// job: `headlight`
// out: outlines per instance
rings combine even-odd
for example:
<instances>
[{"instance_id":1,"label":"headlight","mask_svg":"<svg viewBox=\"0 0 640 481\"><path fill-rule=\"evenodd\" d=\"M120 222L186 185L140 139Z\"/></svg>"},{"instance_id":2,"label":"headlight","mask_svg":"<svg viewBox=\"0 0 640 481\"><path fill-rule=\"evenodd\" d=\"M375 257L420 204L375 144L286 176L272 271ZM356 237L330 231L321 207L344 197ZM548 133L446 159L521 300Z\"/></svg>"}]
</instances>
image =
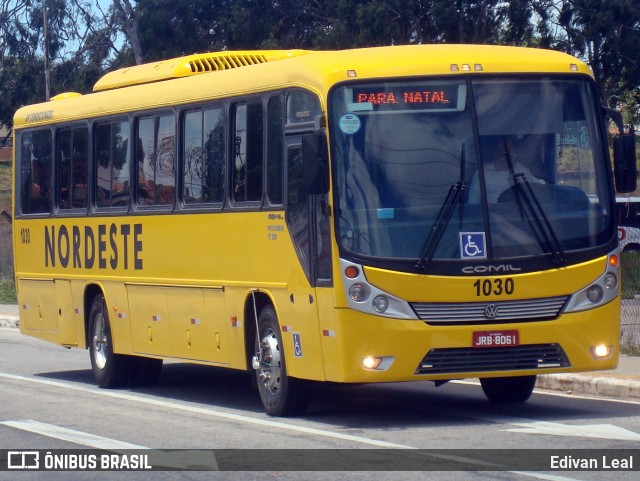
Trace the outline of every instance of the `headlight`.
<instances>
[{"instance_id":1,"label":"headlight","mask_svg":"<svg viewBox=\"0 0 640 481\"><path fill-rule=\"evenodd\" d=\"M598 285L592 285L587 289L587 293L586 294L588 299L593 303L598 303L603 300L604 295L603 288Z\"/></svg>"},{"instance_id":2,"label":"headlight","mask_svg":"<svg viewBox=\"0 0 640 481\"><path fill-rule=\"evenodd\" d=\"M606 288L611 289L615 289L617 286L617 277L612 273L607 273L604 278L604 283Z\"/></svg>"},{"instance_id":3,"label":"headlight","mask_svg":"<svg viewBox=\"0 0 640 481\"><path fill-rule=\"evenodd\" d=\"M388 309L389 305L389 301L386 296L381 295L377 295L373 300L372 305L374 310L379 313L383 313Z\"/></svg>"},{"instance_id":4,"label":"headlight","mask_svg":"<svg viewBox=\"0 0 640 481\"><path fill-rule=\"evenodd\" d=\"M349 289L349 295L351 299L355 302L362 302L366 300L367 294L367 290L364 285L357 283L359 284L353 284Z\"/></svg>"},{"instance_id":5,"label":"headlight","mask_svg":"<svg viewBox=\"0 0 640 481\"><path fill-rule=\"evenodd\" d=\"M620 283L619 279L620 275L618 254L616 252L609 254L606 270L602 275L593 281L587 286L571 295L562 312L567 313L583 311L597 308L610 302L616 299L619 294L618 290Z\"/></svg>"}]
</instances>

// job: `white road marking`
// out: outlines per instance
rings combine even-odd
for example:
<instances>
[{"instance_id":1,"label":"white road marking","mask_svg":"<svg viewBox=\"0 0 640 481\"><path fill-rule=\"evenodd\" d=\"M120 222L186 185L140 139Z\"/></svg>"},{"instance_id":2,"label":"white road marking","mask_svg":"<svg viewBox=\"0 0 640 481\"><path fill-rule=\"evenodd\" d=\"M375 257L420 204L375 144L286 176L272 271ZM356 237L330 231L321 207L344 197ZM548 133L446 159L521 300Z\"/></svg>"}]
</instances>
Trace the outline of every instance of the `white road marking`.
<instances>
[{"instance_id":1,"label":"white road marking","mask_svg":"<svg viewBox=\"0 0 640 481\"><path fill-rule=\"evenodd\" d=\"M135 402L211 416L252 424L287 430L359 443L386 448L411 449L420 449L415 447L357 436L279 422L222 412L209 408L202 408L154 399L139 395L133 395L120 392L108 391L67 383L48 380L15 375L0 372L0 378L32 383L66 389ZM509 471L523 476L552 481L577 481L577 479L534 472ZM460 459L472 464L487 464L480 460L460 457ZM10 421L0 423L11 427ZM116 443L120 441L110 440ZM141 447L137 449L147 449ZM128 443L122 443L133 446Z\"/></svg>"},{"instance_id":2,"label":"white road marking","mask_svg":"<svg viewBox=\"0 0 640 481\"><path fill-rule=\"evenodd\" d=\"M537 434L543 434L561 436L569 436L585 438L594 438L614 440L635 441L640 441L640 434L634 432L611 424L587 425L568 425L554 422L532 421L534 420L527 421L519 420L511 423L523 427L515 429L508 429L504 431Z\"/></svg>"},{"instance_id":3,"label":"white road marking","mask_svg":"<svg viewBox=\"0 0 640 481\"><path fill-rule=\"evenodd\" d=\"M75 430L40 422L33 420L24 420L20 421L6 421L0 422L0 424L8 426L17 429L30 432L57 439L98 449L112 450L129 449L150 449L146 447Z\"/></svg>"},{"instance_id":4,"label":"white road marking","mask_svg":"<svg viewBox=\"0 0 640 481\"><path fill-rule=\"evenodd\" d=\"M186 405L143 396L114 391L108 391L95 388L88 388L81 385L15 375L0 372L0 378L10 379L61 388L135 402L210 416L273 428L295 431L307 434L349 441L379 447L409 449L415 449L409 446L347 434L334 432L315 428L294 425L266 419L262 419L218 411L212 408L204 408Z\"/></svg>"},{"instance_id":5,"label":"white road marking","mask_svg":"<svg viewBox=\"0 0 640 481\"><path fill-rule=\"evenodd\" d=\"M87 447L106 450L114 452L121 452L124 450L149 450L150 448L143 446L117 440L80 431L70 429L33 420L12 420L0 422L0 424L13 428L81 445ZM179 451L163 453L160 459L160 464L154 464L155 467L178 469L183 469L194 464L190 450L181 450ZM218 469L217 461L214 456L207 460L210 467L214 470ZM198 461L201 459L197 457L194 459Z\"/></svg>"},{"instance_id":6,"label":"white road marking","mask_svg":"<svg viewBox=\"0 0 640 481\"><path fill-rule=\"evenodd\" d=\"M518 474L523 476L527 476L548 481L578 481L574 478L569 478L562 476L547 474L545 473L529 472L511 471L511 473Z\"/></svg>"}]
</instances>

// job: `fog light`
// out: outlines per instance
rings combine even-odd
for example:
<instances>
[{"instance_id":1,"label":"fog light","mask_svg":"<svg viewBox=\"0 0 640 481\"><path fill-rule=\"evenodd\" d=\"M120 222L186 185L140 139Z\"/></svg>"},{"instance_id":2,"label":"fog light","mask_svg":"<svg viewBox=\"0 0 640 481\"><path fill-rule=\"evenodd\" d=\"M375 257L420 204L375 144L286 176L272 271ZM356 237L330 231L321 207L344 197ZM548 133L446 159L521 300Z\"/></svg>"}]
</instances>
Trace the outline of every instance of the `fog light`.
<instances>
[{"instance_id":1,"label":"fog light","mask_svg":"<svg viewBox=\"0 0 640 481\"><path fill-rule=\"evenodd\" d=\"M617 277L612 273L607 273L604 278L604 283L607 289L615 289L617 286Z\"/></svg>"},{"instance_id":2,"label":"fog light","mask_svg":"<svg viewBox=\"0 0 640 481\"><path fill-rule=\"evenodd\" d=\"M597 360L607 359L611 357L613 353L613 346L600 344L600 345L595 346L590 349L592 356Z\"/></svg>"},{"instance_id":3,"label":"fog light","mask_svg":"<svg viewBox=\"0 0 640 481\"><path fill-rule=\"evenodd\" d=\"M365 300L367 295L367 291L364 285L360 284L355 284L350 287L349 291L349 295L351 299L355 302L361 302Z\"/></svg>"},{"instance_id":4,"label":"fog light","mask_svg":"<svg viewBox=\"0 0 640 481\"><path fill-rule=\"evenodd\" d=\"M603 299L604 295L603 289L598 285L593 285L587 289L587 298L593 303L597 303L601 301Z\"/></svg>"},{"instance_id":5,"label":"fog light","mask_svg":"<svg viewBox=\"0 0 640 481\"><path fill-rule=\"evenodd\" d=\"M376 370L382 361L382 357L374 357L368 356L363 359L362 364L364 368L370 370Z\"/></svg>"},{"instance_id":6,"label":"fog light","mask_svg":"<svg viewBox=\"0 0 640 481\"><path fill-rule=\"evenodd\" d=\"M372 304L374 310L379 313L383 313L388 309L389 305L389 300L384 296L380 295L378 296L377 296L373 299Z\"/></svg>"}]
</instances>

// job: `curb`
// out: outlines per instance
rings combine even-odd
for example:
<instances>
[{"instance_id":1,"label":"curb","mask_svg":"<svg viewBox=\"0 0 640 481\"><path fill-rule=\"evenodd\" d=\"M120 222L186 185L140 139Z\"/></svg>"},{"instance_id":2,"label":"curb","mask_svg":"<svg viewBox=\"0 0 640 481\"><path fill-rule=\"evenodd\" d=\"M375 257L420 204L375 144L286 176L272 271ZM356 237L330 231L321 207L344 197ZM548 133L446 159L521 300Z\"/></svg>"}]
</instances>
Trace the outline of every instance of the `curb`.
<instances>
[{"instance_id":1,"label":"curb","mask_svg":"<svg viewBox=\"0 0 640 481\"><path fill-rule=\"evenodd\" d=\"M537 388L560 391L570 394L576 394L597 396L617 399L630 400L635 400L640 399L640 381L631 379L573 374L549 374L547 375L539 375L536 384Z\"/></svg>"},{"instance_id":2,"label":"curb","mask_svg":"<svg viewBox=\"0 0 640 481\"><path fill-rule=\"evenodd\" d=\"M0 315L0 327L6 328L10 328L19 329L20 324L19 319L19 318L12 316L4 316Z\"/></svg>"}]
</instances>

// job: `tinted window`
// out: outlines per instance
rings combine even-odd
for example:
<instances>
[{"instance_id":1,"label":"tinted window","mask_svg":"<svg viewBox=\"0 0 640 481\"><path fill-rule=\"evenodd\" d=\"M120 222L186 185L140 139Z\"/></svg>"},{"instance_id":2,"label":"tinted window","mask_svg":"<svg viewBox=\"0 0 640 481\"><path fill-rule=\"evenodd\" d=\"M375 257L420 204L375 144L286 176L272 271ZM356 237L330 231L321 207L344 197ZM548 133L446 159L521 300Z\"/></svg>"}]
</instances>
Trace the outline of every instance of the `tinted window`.
<instances>
[{"instance_id":1,"label":"tinted window","mask_svg":"<svg viewBox=\"0 0 640 481\"><path fill-rule=\"evenodd\" d=\"M242 105L237 105L235 109L233 156L233 162L232 197L235 202L260 201L262 197L263 161L263 108L261 102Z\"/></svg>"},{"instance_id":2,"label":"tinted window","mask_svg":"<svg viewBox=\"0 0 640 481\"><path fill-rule=\"evenodd\" d=\"M268 197L271 204L282 204L283 196L283 144L284 108L282 96L276 96L269 99L267 122L267 191Z\"/></svg>"},{"instance_id":3,"label":"tinted window","mask_svg":"<svg viewBox=\"0 0 640 481\"><path fill-rule=\"evenodd\" d=\"M56 164L57 168L56 187L58 206L61 209L82 208L87 206L88 144L88 131L86 127L59 130L57 134Z\"/></svg>"},{"instance_id":4,"label":"tinted window","mask_svg":"<svg viewBox=\"0 0 640 481\"><path fill-rule=\"evenodd\" d=\"M51 206L51 183L52 138L51 131L47 129L25 133L21 135L20 158L21 175L20 196L22 212L26 214L37 213L49 213Z\"/></svg>"},{"instance_id":5,"label":"tinted window","mask_svg":"<svg viewBox=\"0 0 640 481\"><path fill-rule=\"evenodd\" d=\"M317 96L311 93L299 90L294 90L289 94L287 102L287 123L292 124L314 121L316 117L322 113L320 103Z\"/></svg>"},{"instance_id":6,"label":"tinted window","mask_svg":"<svg viewBox=\"0 0 640 481\"><path fill-rule=\"evenodd\" d=\"M137 200L139 205L164 205L173 204L175 200L175 121L173 115L164 115L145 118L138 120L138 132L136 157L138 165L138 184Z\"/></svg>"},{"instance_id":7,"label":"tinted window","mask_svg":"<svg viewBox=\"0 0 640 481\"><path fill-rule=\"evenodd\" d=\"M214 108L189 112L184 117L184 147L182 159L183 165L183 201L188 204L211 203L221 203L224 197L225 157L225 117L223 108Z\"/></svg>"},{"instance_id":8,"label":"tinted window","mask_svg":"<svg viewBox=\"0 0 640 481\"><path fill-rule=\"evenodd\" d=\"M95 201L97 207L107 207L128 206L130 193L130 161L129 140L130 130L128 121L97 124L95 131L95 167L94 171L95 179Z\"/></svg>"}]
</instances>

